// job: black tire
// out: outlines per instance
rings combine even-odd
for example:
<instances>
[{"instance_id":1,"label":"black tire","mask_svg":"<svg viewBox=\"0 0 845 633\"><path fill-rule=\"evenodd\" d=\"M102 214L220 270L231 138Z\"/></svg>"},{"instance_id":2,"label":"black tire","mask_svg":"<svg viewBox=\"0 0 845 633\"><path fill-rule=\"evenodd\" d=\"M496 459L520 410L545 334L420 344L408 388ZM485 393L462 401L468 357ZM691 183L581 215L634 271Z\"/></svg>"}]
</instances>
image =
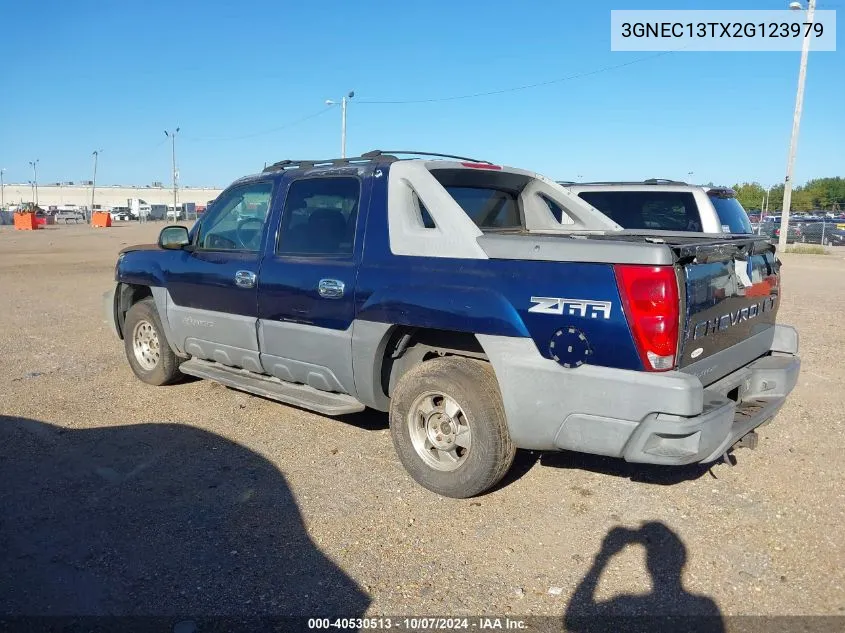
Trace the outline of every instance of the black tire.
<instances>
[{"instance_id":1,"label":"black tire","mask_svg":"<svg viewBox=\"0 0 845 633\"><path fill-rule=\"evenodd\" d=\"M390 416L390 430L395 449L404 467L415 481L427 489L447 497L466 498L481 494L498 483L511 467L516 449L509 436L504 408L495 375L489 363L462 357L452 356L428 361L415 367L402 376L391 397ZM470 429L471 441L459 466L449 471L438 470L427 463L416 449L411 437L411 410L416 400L432 393L443 394L460 406L460 420ZM420 417L419 433L424 434L425 424Z\"/></svg>"},{"instance_id":2,"label":"black tire","mask_svg":"<svg viewBox=\"0 0 845 633\"><path fill-rule=\"evenodd\" d=\"M168 343L153 299L146 298L131 306L127 313L123 329L125 351L130 367L140 380L151 385L160 386L174 383L183 378L183 374L179 371L179 366L183 360L174 354ZM157 352L157 357L153 366L144 366L135 353L135 337L136 327L140 327L155 334L155 343L154 348Z\"/></svg>"}]
</instances>

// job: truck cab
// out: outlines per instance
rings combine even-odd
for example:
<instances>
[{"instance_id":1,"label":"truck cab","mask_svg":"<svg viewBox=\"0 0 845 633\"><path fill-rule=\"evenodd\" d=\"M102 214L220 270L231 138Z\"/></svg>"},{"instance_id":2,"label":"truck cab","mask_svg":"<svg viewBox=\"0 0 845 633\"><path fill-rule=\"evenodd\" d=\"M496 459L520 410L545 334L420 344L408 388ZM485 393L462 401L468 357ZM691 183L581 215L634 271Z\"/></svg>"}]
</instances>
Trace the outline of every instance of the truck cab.
<instances>
[{"instance_id":1,"label":"truck cab","mask_svg":"<svg viewBox=\"0 0 845 633\"><path fill-rule=\"evenodd\" d=\"M673 465L715 461L778 412L796 382L800 365L797 332L775 321L780 300L779 265L773 244L758 236L626 229L564 187L536 173L474 159L442 155L400 158L401 153L376 151L358 157L323 161L282 161L230 184L192 227L165 226L156 244L127 247L118 255L114 288L104 296L107 317L137 378L154 385L169 384L186 373L331 416L370 409L389 412L391 434L400 460L417 483L446 496L468 497L489 489L507 473L517 449L582 451L640 462Z\"/></svg>"}]
</instances>

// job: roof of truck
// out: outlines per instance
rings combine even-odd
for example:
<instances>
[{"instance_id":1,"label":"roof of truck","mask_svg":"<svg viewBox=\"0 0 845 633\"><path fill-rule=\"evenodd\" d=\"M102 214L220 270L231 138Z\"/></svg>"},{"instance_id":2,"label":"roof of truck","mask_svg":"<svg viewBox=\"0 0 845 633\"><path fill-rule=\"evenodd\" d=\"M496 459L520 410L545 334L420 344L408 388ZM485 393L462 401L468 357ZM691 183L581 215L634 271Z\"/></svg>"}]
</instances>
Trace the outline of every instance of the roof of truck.
<instances>
[{"instance_id":1,"label":"roof of truck","mask_svg":"<svg viewBox=\"0 0 845 633\"><path fill-rule=\"evenodd\" d=\"M655 190L676 191L684 191L701 190L708 194L723 197L736 197L736 192L732 188L726 187L693 184L682 181L655 178L639 181L607 181L585 182L557 181L557 183L571 190L580 191L592 190L601 191L651 191Z\"/></svg>"},{"instance_id":2,"label":"roof of truck","mask_svg":"<svg viewBox=\"0 0 845 633\"><path fill-rule=\"evenodd\" d=\"M450 154L408 150L372 150L359 156L351 157L324 159L302 159L298 160L290 159L281 160L264 168L262 173L275 172L291 169L308 169L318 167L337 167L352 166L377 162L392 162L400 160L406 160L436 158L445 158L463 161L480 166L487 165L494 167L493 163L485 160Z\"/></svg>"}]
</instances>

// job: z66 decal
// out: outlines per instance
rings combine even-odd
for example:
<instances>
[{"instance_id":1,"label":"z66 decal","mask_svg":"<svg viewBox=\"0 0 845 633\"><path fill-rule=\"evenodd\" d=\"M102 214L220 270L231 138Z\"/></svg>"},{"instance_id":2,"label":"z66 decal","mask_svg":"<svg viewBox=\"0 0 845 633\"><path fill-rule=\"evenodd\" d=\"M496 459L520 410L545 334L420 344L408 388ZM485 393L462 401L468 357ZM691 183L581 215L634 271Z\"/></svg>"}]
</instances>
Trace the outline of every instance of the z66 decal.
<instances>
[{"instance_id":1,"label":"z66 decal","mask_svg":"<svg viewBox=\"0 0 845 633\"><path fill-rule=\"evenodd\" d=\"M612 304L608 301L598 301L590 300L531 296L530 301L535 304L530 308L528 312L557 315L565 315L610 319Z\"/></svg>"}]
</instances>

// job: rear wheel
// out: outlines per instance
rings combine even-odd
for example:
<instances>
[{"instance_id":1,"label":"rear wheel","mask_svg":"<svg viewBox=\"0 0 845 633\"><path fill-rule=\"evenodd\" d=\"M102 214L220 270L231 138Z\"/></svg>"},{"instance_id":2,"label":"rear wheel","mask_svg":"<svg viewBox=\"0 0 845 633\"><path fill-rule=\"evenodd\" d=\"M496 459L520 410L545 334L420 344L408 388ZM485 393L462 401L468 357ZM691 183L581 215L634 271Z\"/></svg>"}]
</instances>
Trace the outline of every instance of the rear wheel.
<instances>
[{"instance_id":1,"label":"rear wheel","mask_svg":"<svg viewBox=\"0 0 845 633\"><path fill-rule=\"evenodd\" d=\"M125 352L131 368L137 377L146 383L158 386L174 383L184 376L179 370L182 360L173 353L166 339L153 298L146 298L132 306L127 313L123 329Z\"/></svg>"},{"instance_id":2,"label":"rear wheel","mask_svg":"<svg viewBox=\"0 0 845 633\"><path fill-rule=\"evenodd\" d=\"M480 494L498 483L512 465L516 450L509 436L504 409L495 375L489 363L461 357L446 357L422 363L402 376L391 398L390 423L391 436L400 461L415 481L429 490L448 497L465 498Z\"/></svg>"}]
</instances>

